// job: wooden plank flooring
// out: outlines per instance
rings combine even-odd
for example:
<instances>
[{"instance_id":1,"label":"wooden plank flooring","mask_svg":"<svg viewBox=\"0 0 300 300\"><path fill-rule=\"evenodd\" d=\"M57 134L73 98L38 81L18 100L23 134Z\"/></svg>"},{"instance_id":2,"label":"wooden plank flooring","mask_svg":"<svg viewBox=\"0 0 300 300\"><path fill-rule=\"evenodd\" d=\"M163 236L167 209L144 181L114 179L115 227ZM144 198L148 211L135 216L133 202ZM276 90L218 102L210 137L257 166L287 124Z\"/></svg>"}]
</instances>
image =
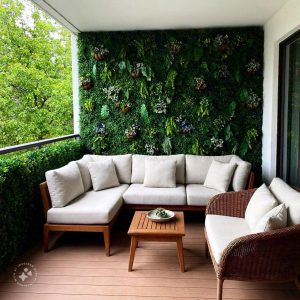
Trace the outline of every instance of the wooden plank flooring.
<instances>
[{"instance_id":1,"label":"wooden plank flooring","mask_svg":"<svg viewBox=\"0 0 300 300\"><path fill-rule=\"evenodd\" d=\"M34 265L38 273L36 282L28 287L23 287L16 284L12 276L13 268L9 269L2 277L0 285L0 300L7 300L95 300L107 299L112 300L132 300L145 299L149 300L176 299L216 299L216 279L211 260L204 257L204 243L203 224L194 213L190 220L186 215L186 236L183 240L186 268L186 273L180 273L176 245L172 243L141 242L136 254L132 272L127 272L130 240L127 233L130 223L130 214L120 219L112 233L112 248L110 257L105 256L102 235L94 233L73 233L65 234L59 241L53 250L45 254L40 246L26 254L19 262L29 262ZM241 300L300 300L300 295L293 283L275 284L269 284L247 282L225 281L224 286L224 299Z\"/></svg>"}]
</instances>

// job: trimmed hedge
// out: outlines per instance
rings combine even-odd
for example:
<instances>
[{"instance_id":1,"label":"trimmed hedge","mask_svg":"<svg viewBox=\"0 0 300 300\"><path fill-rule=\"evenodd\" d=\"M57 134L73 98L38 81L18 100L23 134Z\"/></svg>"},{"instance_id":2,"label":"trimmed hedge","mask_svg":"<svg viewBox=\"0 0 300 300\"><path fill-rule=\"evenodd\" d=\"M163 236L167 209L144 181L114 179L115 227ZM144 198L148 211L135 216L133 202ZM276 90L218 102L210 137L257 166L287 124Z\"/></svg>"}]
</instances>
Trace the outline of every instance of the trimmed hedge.
<instances>
[{"instance_id":1,"label":"trimmed hedge","mask_svg":"<svg viewBox=\"0 0 300 300\"><path fill-rule=\"evenodd\" d=\"M174 154L178 153L208 155L230 154L234 153L251 162L258 176L261 172L261 163L263 56L263 29L259 27L241 28L157 31L80 33L78 38L79 60L79 69L81 80L80 96L81 114L81 136L88 148L96 153L121 154L125 153Z\"/></svg>"},{"instance_id":2,"label":"trimmed hedge","mask_svg":"<svg viewBox=\"0 0 300 300\"><path fill-rule=\"evenodd\" d=\"M85 149L81 141L68 141L47 146L41 149L28 152L4 159L0 159L0 271L14 262L14 260L41 238L42 226L44 219L42 204L39 189L39 183L45 180L45 171L63 166L73 160L80 158L84 153Z\"/></svg>"}]
</instances>

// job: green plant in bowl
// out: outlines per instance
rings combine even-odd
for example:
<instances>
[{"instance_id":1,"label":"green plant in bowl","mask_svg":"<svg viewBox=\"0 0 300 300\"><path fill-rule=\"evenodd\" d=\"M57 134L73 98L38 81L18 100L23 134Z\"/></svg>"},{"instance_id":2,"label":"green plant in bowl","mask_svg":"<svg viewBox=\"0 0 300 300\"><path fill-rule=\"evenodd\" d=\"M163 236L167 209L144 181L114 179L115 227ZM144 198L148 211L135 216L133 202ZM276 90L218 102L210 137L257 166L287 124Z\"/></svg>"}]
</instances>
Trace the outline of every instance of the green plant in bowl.
<instances>
[{"instance_id":1,"label":"green plant in bowl","mask_svg":"<svg viewBox=\"0 0 300 300\"><path fill-rule=\"evenodd\" d=\"M161 218L169 218L169 216L165 210L166 209L161 208L157 208L156 211L156 215Z\"/></svg>"}]
</instances>

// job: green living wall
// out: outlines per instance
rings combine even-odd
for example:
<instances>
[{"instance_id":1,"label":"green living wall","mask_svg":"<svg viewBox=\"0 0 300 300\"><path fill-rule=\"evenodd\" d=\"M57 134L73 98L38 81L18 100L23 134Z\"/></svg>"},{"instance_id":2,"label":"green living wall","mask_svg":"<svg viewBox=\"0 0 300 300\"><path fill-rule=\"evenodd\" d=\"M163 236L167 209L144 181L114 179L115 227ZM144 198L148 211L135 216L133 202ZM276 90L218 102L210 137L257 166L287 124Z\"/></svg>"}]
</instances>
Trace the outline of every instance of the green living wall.
<instances>
[{"instance_id":1,"label":"green living wall","mask_svg":"<svg viewBox=\"0 0 300 300\"><path fill-rule=\"evenodd\" d=\"M90 150L99 153L117 154L122 153L140 153L155 154L188 153L204 155L214 155L235 153L253 163L256 171L260 171L261 161L262 97L263 43L263 29L256 27L245 28L169 31L116 32L80 33L78 41L79 55L81 122L81 136Z\"/></svg>"},{"instance_id":2,"label":"green living wall","mask_svg":"<svg viewBox=\"0 0 300 300\"><path fill-rule=\"evenodd\" d=\"M10 264L25 251L29 248L33 246L35 242L41 238L44 220L44 216L41 197L40 198L39 184L45 180L45 171L63 166L72 160L79 159L85 153L85 149L83 145L80 141L72 141L68 142L62 142L52 145L48 145L42 149L30 151L23 154L17 154L8 158L4 158L0 157L0 271Z\"/></svg>"}]
</instances>

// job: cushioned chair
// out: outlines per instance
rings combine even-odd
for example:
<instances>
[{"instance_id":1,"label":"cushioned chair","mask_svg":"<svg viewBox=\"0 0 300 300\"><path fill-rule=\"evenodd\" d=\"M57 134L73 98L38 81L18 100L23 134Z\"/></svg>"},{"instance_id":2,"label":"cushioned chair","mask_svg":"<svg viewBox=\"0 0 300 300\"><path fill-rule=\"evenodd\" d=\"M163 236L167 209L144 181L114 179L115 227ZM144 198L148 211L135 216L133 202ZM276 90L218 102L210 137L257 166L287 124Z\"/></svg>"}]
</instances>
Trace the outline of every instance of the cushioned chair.
<instances>
[{"instance_id":1,"label":"cushioned chair","mask_svg":"<svg viewBox=\"0 0 300 300\"><path fill-rule=\"evenodd\" d=\"M207 207L206 213L205 232L207 244L206 245L206 254L210 253L213 263L217 278L217 299L222 300L222 295L223 283L225 279L231 280L252 281L295 281L299 289L300 263L300 225L291 225L286 228L253 234L252 235L247 223L244 218L246 209L249 201L255 190L253 189L236 192L231 192L218 195L211 199ZM285 183L279 182L278 189L271 189L273 193L280 201L283 196L289 198L290 188ZM294 216L300 213L299 209L300 201L294 207ZM291 205L289 211L290 215L292 211Z\"/></svg>"}]
</instances>

